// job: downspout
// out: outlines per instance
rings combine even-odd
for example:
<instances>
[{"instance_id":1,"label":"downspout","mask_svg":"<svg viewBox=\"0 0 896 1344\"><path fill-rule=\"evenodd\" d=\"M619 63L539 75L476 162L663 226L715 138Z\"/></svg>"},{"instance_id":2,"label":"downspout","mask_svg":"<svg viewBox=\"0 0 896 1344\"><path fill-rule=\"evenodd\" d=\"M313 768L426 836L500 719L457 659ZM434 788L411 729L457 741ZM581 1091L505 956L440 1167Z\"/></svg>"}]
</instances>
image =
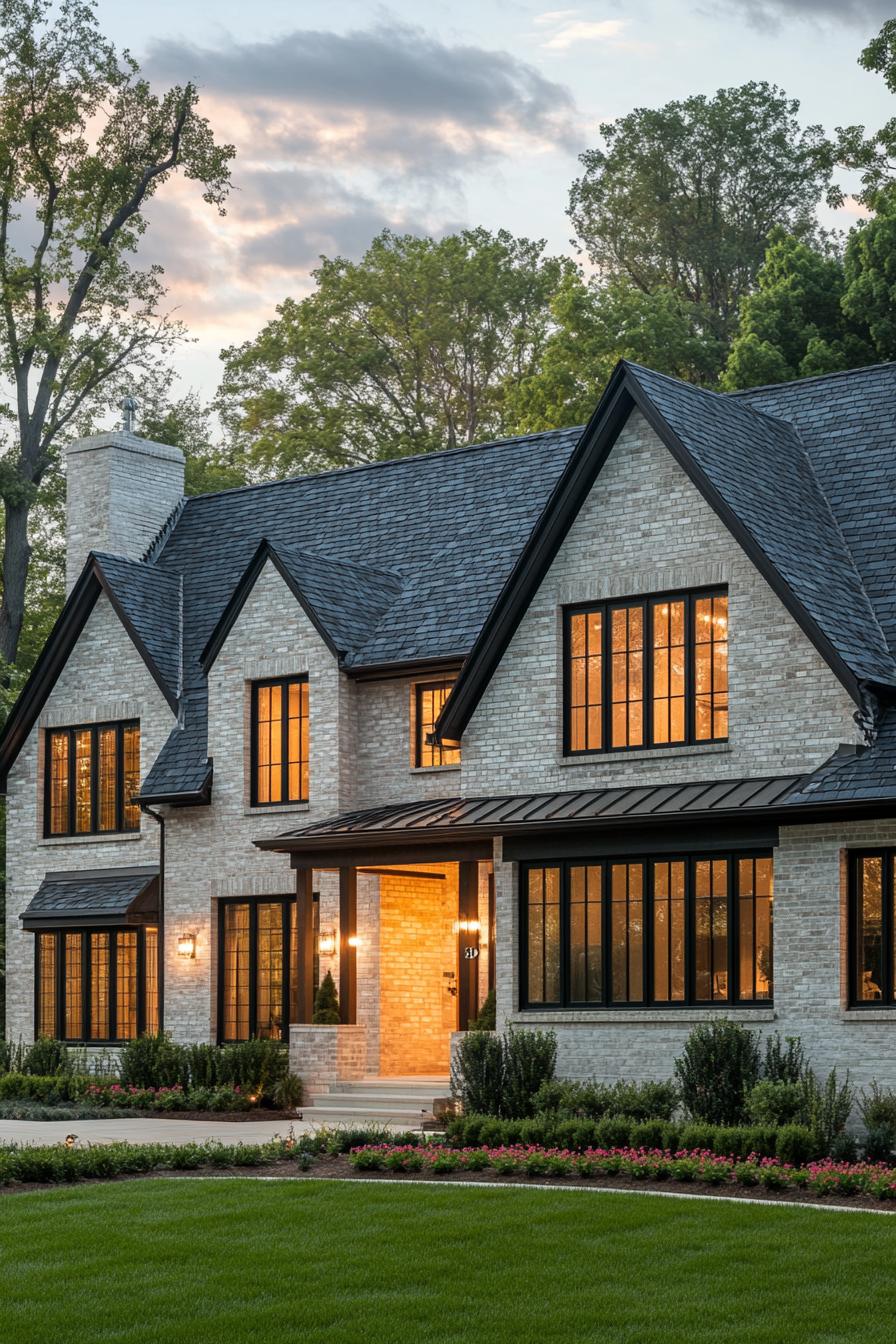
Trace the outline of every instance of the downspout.
<instances>
[{"instance_id":1,"label":"downspout","mask_svg":"<svg viewBox=\"0 0 896 1344\"><path fill-rule=\"evenodd\" d=\"M164 1030L165 940L164 936L165 926L165 817L141 801L139 808L159 825L159 877L158 900L158 978L159 1028L160 1032Z\"/></svg>"}]
</instances>

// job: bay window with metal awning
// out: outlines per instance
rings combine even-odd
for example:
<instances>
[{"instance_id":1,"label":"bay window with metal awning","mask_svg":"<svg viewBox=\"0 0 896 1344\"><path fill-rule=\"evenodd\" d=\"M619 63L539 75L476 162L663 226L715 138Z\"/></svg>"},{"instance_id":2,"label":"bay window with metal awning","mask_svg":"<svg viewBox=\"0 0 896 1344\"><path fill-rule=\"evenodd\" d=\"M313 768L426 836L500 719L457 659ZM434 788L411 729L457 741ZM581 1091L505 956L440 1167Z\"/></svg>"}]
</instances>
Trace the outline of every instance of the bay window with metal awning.
<instances>
[{"instance_id":1,"label":"bay window with metal awning","mask_svg":"<svg viewBox=\"0 0 896 1344\"><path fill-rule=\"evenodd\" d=\"M86 1044L117 1043L161 1029L159 918L159 871L157 867L128 868L48 873L21 917L23 928L35 934L35 1035Z\"/></svg>"}]
</instances>

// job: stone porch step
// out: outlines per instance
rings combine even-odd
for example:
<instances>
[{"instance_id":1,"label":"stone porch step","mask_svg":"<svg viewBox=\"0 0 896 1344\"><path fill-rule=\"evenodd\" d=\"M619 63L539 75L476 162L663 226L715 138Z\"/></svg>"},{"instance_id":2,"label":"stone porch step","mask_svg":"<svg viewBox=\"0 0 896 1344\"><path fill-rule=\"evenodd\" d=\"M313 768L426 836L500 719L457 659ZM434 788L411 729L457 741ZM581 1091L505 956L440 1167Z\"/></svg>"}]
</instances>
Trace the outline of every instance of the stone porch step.
<instances>
[{"instance_id":1,"label":"stone porch step","mask_svg":"<svg viewBox=\"0 0 896 1344\"><path fill-rule=\"evenodd\" d=\"M404 1077L376 1077L334 1082L325 1090L317 1091L308 1098L303 1108L307 1119L320 1124L360 1124L366 1121L376 1124L388 1124L414 1129L431 1118L434 1099L449 1096L450 1082L445 1076L424 1077L417 1075Z\"/></svg>"}]
</instances>

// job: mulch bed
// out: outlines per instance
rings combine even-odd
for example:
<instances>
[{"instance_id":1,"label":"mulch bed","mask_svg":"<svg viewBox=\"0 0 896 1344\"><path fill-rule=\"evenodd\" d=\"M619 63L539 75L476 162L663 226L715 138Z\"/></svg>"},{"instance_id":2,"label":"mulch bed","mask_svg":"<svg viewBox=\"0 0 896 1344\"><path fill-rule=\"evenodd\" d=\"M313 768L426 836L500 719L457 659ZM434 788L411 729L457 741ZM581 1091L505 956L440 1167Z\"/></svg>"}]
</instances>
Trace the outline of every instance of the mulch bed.
<instances>
[{"instance_id":1,"label":"mulch bed","mask_svg":"<svg viewBox=\"0 0 896 1344\"><path fill-rule=\"evenodd\" d=\"M896 1213L896 1206L863 1195L824 1197L798 1190L770 1190L733 1184L720 1186L697 1182L663 1181L633 1181L622 1177L574 1178L504 1176L487 1169L476 1173L451 1173L435 1176L430 1172L399 1173L355 1170L344 1155L327 1155L316 1158L311 1169L306 1172L299 1171L294 1160L286 1159L261 1168L226 1167L181 1171L159 1170L148 1173L117 1176L104 1181L91 1180L75 1183L82 1186L152 1179L209 1179L238 1177L243 1179L286 1178L298 1181L340 1180L365 1182L451 1184L455 1185L534 1186L562 1189L573 1187L620 1190L628 1193L651 1192L720 1198L755 1202L838 1207ZM0 1195L71 1187L58 1184L37 1182L0 1186Z\"/></svg>"}]
</instances>

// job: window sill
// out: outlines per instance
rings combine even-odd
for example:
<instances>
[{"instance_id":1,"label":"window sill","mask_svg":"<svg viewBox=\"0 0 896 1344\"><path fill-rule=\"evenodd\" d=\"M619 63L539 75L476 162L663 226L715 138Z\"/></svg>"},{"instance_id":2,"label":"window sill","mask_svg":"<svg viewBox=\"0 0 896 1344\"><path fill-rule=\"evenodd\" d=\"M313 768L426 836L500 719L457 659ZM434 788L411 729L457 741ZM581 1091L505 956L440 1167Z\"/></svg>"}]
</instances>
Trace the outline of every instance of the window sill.
<instances>
[{"instance_id":1,"label":"window sill","mask_svg":"<svg viewBox=\"0 0 896 1344\"><path fill-rule=\"evenodd\" d=\"M459 773L461 769L461 764L455 764L424 766L414 766L409 768L411 775L430 774Z\"/></svg>"},{"instance_id":2,"label":"window sill","mask_svg":"<svg viewBox=\"0 0 896 1344\"><path fill-rule=\"evenodd\" d=\"M604 752L585 753L573 756L562 755L557 758L557 764L562 767L573 767L585 765L612 766L630 765L637 761L675 761L686 757L728 754L733 750L731 740L719 743L695 744L645 749L637 748Z\"/></svg>"},{"instance_id":3,"label":"window sill","mask_svg":"<svg viewBox=\"0 0 896 1344\"><path fill-rule=\"evenodd\" d=\"M646 1024L700 1023L727 1017L737 1021L752 1022L773 1022L776 1016L774 1007L740 1008L727 1003L716 1008L646 1009L633 1008L624 1010L614 1009L544 1011L520 1009L513 1014L512 1022L523 1025L553 1026L567 1024L625 1024L635 1027Z\"/></svg>"},{"instance_id":4,"label":"window sill","mask_svg":"<svg viewBox=\"0 0 896 1344\"><path fill-rule=\"evenodd\" d=\"M310 802L297 803L269 806L265 805L259 806L248 806L244 808L243 816L261 817L268 815L298 814L310 812Z\"/></svg>"},{"instance_id":5,"label":"window sill","mask_svg":"<svg viewBox=\"0 0 896 1344\"><path fill-rule=\"evenodd\" d=\"M51 837L40 837L38 843L43 846L53 847L90 844L105 844L140 841L143 837L142 831L130 831L107 834L97 834Z\"/></svg>"},{"instance_id":6,"label":"window sill","mask_svg":"<svg viewBox=\"0 0 896 1344\"><path fill-rule=\"evenodd\" d=\"M892 1026L896 1020L896 1003L892 1007L840 1009L840 1021L846 1023L860 1023L864 1022L885 1023Z\"/></svg>"}]
</instances>

